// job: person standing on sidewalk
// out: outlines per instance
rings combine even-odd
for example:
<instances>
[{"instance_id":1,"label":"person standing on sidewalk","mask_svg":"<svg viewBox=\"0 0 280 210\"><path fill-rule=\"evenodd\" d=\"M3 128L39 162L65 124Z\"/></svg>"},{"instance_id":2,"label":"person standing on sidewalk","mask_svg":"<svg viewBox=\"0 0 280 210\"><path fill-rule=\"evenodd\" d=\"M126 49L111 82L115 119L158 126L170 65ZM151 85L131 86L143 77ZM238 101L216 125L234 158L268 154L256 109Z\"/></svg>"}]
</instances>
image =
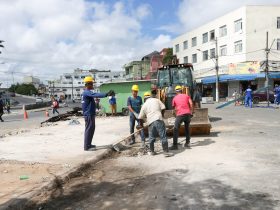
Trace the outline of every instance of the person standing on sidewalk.
<instances>
[{"instance_id":1,"label":"person standing on sidewalk","mask_svg":"<svg viewBox=\"0 0 280 210\"><path fill-rule=\"evenodd\" d=\"M178 85L178 86L175 87L176 95L173 99L172 101L172 105L174 108L176 112L176 116L173 134L173 144L171 148L169 149L173 150L177 150L178 148L178 143L179 129L182 122L184 121L186 142L185 141L184 147L189 148L190 148L190 136L189 127L191 120L193 109L193 103L190 96L187 95L182 93L182 87Z\"/></svg>"},{"instance_id":2,"label":"person standing on sidewalk","mask_svg":"<svg viewBox=\"0 0 280 210\"><path fill-rule=\"evenodd\" d=\"M156 139L157 134L158 134L161 140L163 150L165 155L169 157L168 148L168 143L166 135L166 129L165 124L163 120L163 111L166 109L165 106L159 99L151 97L151 93L147 91L144 95L145 101L144 105L142 107L138 119L144 120L142 119L147 118L148 129L149 135L149 146L151 154L151 155L155 155L156 154L154 150L154 143Z\"/></svg>"},{"instance_id":3,"label":"person standing on sidewalk","mask_svg":"<svg viewBox=\"0 0 280 210\"><path fill-rule=\"evenodd\" d=\"M81 100L83 113L85 121L84 145L84 150L86 151L90 151L95 150L96 146L92 144L92 140L94 135L95 129L95 121L96 109L95 98L104 98L111 94L112 93L111 89L108 93L95 93L91 91L94 89L93 84L95 82L93 78L90 76L88 76L84 78L85 88L85 90L83 91Z\"/></svg>"},{"instance_id":4,"label":"person standing on sidewalk","mask_svg":"<svg viewBox=\"0 0 280 210\"><path fill-rule=\"evenodd\" d=\"M130 112L129 114L130 134L132 134L134 133L135 122L137 121L138 125L139 125L138 115L139 115L142 104L142 99L139 95L138 97L139 87L138 85L133 85L132 88L132 96L129 96L127 101L127 105ZM142 146L146 145L145 144L145 137L143 129L141 132L140 130L140 134L142 142ZM131 139L130 144L131 145L135 143L135 137L136 136L132 135Z\"/></svg>"},{"instance_id":5,"label":"person standing on sidewalk","mask_svg":"<svg viewBox=\"0 0 280 210\"><path fill-rule=\"evenodd\" d=\"M245 107L246 107L250 106L248 107L252 108L252 92L253 92L250 85L249 85L247 89L245 91Z\"/></svg>"},{"instance_id":6,"label":"person standing on sidewalk","mask_svg":"<svg viewBox=\"0 0 280 210\"><path fill-rule=\"evenodd\" d=\"M2 117L4 113L4 103L0 95L0 121L3 122L5 121L2 119Z\"/></svg>"},{"instance_id":7,"label":"person standing on sidewalk","mask_svg":"<svg viewBox=\"0 0 280 210\"><path fill-rule=\"evenodd\" d=\"M59 106L59 102L57 100L57 98L56 100L53 96L52 99L52 111L54 116L56 112L58 114L59 114L58 110Z\"/></svg>"},{"instance_id":8,"label":"person standing on sidewalk","mask_svg":"<svg viewBox=\"0 0 280 210\"><path fill-rule=\"evenodd\" d=\"M112 116L116 115L116 113L117 107L115 94L114 94L110 97L109 102L111 109Z\"/></svg>"}]
</instances>

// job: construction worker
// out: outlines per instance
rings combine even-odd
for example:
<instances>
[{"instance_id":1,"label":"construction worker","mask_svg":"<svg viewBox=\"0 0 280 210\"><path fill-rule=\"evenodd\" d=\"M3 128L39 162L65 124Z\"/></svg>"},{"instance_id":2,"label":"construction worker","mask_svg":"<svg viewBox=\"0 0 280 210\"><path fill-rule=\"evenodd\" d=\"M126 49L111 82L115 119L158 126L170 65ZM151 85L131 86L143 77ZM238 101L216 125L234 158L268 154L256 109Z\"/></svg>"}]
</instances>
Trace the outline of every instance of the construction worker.
<instances>
[{"instance_id":1,"label":"construction worker","mask_svg":"<svg viewBox=\"0 0 280 210\"><path fill-rule=\"evenodd\" d=\"M252 92L253 92L250 85L249 85L247 89L245 91L245 107L246 107L250 106L248 107L252 108Z\"/></svg>"},{"instance_id":2,"label":"construction worker","mask_svg":"<svg viewBox=\"0 0 280 210\"><path fill-rule=\"evenodd\" d=\"M2 115L4 114L4 103L1 97L1 94L0 97L0 121L3 122L5 121L2 119Z\"/></svg>"},{"instance_id":3,"label":"construction worker","mask_svg":"<svg viewBox=\"0 0 280 210\"><path fill-rule=\"evenodd\" d=\"M85 88L84 93L83 91L81 101L82 105L83 113L85 121L85 125L84 144L84 150L86 151L90 151L95 150L96 146L92 144L92 140L95 130L95 121L96 109L95 98L102 98L106 97L111 94L112 90L107 93L93 93L92 90L94 89L93 84L95 82L93 78L90 76L88 76L84 78Z\"/></svg>"},{"instance_id":4,"label":"construction worker","mask_svg":"<svg viewBox=\"0 0 280 210\"><path fill-rule=\"evenodd\" d=\"M165 109L165 106L159 99L152 97L150 92L146 92L144 95L145 102L141 109L138 119L142 119L142 121L145 117L147 120L149 135L149 144L150 152L151 156L156 154L154 150L154 143L156 139L157 134L158 134L161 140L163 150L166 156L168 156L169 155L168 150L168 141L166 135L166 129L162 114Z\"/></svg>"},{"instance_id":5,"label":"construction worker","mask_svg":"<svg viewBox=\"0 0 280 210\"><path fill-rule=\"evenodd\" d=\"M139 95L138 97L139 87L138 85L133 85L132 88L132 96L129 96L127 101L127 105L130 112L129 116L130 116L129 120L130 128L130 134L132 134L134 133L135 122L136 120L139 126L138 114L139 115L142 104L142 99ZM143 129L140 133L143 148L145 145L145 137ZM130 145L134 144L135 142L135 136L133 135L131 137Z\"/></svg>"},{"instance_id":6,"label":"construction worker","mask_svg":"<svg viewBox=\"0 0 280 210\"><path fill-rule=\"evenodd\" d=\"M173 150L177 150L178 148L178 143L179 129L182 122L184 122L185 128L185 133L186 141L183 147L190 148L190 138L189 127L193 111L193 103L191 97L186 94L182 94L182 87L179 85L175 87L176 95L173 99L172 101L172 105L176 112L176 116L173 134L173 144L171 148L169 149Z\"/></svg>"}]
</instances>

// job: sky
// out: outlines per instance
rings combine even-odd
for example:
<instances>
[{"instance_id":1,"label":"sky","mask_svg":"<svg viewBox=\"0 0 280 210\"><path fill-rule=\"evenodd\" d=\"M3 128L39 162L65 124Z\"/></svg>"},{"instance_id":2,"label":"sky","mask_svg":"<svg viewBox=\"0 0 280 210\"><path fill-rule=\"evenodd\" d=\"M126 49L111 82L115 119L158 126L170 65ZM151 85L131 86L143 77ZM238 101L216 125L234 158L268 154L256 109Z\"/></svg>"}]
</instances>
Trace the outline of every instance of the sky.
<instances>
[{"instance_id":1,"label":"sky","mask_svg":"<svg viewBox=\"0 0 280 210\"><path fill-rule=\"evenodd\" d=\"M172 39L179 35L210 21L226 13L245 5L280 5L279 0L170 0L53 0L0 0L0 40L4 40L5 47L0 55L0 82L5 86L12 84L13 80L20 83L24 75L31 75L46 81L58 78L60 74L73 72L74 68L120 71L125 63L140 59L147 54L166 47L172 47Z\"/></svg>"}]
</instances>

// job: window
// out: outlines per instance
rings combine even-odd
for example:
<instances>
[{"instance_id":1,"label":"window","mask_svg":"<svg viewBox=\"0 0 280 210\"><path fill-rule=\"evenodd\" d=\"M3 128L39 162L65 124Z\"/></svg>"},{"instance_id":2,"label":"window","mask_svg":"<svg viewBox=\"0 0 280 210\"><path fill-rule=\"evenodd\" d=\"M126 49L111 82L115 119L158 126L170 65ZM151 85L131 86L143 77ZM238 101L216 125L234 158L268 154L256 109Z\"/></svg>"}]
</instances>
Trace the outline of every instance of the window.
<instances>
[{"instance_id":1,"label":"window","mask_svg":"<svg viewBox=\"0 0 280 210\"><path fill-rule=\"evenodd\" d=\"M239 53L242 52L242 41L241 40L234 43L235 50L235 53Z\"/></svg>"},{"instance_id":2,"label":"window","mask_svg":"<svg viewBox=\"0 0 280 210\"><path fill-rule=\"evenodd\" d=\"M75 79L79 79L79 76L74 76Z\"/></svg>"},{"instance_id":3,"label":"window","mask_svg":"<svg viewBox=\"0 0 280 210\"><path fill-rule=\"evenodd\" d=\"M227 28L225 24L224 26L220 27L220 37L223 37L227 35Z\"/></svg>"},{"instance_id":4,"label":"window","mask_svg":"<svg viewBox=\"0 0 280 210\"><path fill-rule=\"evenodd\" d=\"M61 90L64 92L65 92L68 90L66 89Z\"/></svg>"},{"instance_id":5,"label":"window","mask_svg":"<svg viewBox=\"0 0 280 210\"><path fill-rule=\"evenodd\" d=\"M188 41L184 41L183 44L184 51L186 49L188 49Z\"/></svg>"},{"instance_id":6,"label":"window","mask_svg":"<svg viewBox=\"0 0 280 210\"><path fill-rule=\"evenodd\" d=\"M236 20L234 23L235 28L235 32L243 31L242 30L242 19L238 19L240 20Z\"/></svg>"},{"instance_id":7,"label":"window","mask_svg":"<svg viewBox=\"0 0 280 210\"><path fill-rule=\"evenodd\" d=\"M211 30L210 33L210 38L211 42L213 40L215 40L215 30Z\"/></svg>"},{"instance_id":8,"label":"window","mask_svg":"<svg viewBox=\"0 0 280 210\"><path fill-rule=\"evenodd\" d=\"M197 54L192 54L192 63L197 63Z\"/></svg>"},{"instance_id":9,"label":"window","mask_svg":"<svg viewBox=\"0 0 280 210\"><path fill-rule=\"evenodd\" d=\"M211 60L213 58L215 58L215 48L211 48L213 49L210 49L210 56Z\"/></svg>"},{"instance_id":10,"label":"window","mask_svg":"<svg viewBox=\"0 0 280 210\"><path fill-rule=\"evenodd\" d=\"M208 50L204 51L203 52L203 61L209 60L208 59Z\"/></svg>"},{"instance_id":11,"label":"window","mask_svg":"<svg viewBox=\"0 0 280 210\"><path fill-rule=\"evenodd\" d=\"M79 92L80 90L81 89L77 89L75 90Z\"/></svg>"},{"instance_id":12,"label":"window","mask_svg":"<svg viewBox=\"0 0 280 210\"><path fill-rule=\"evenodd\" d=\"M277 17L277 29L280 29L280 17Z\"/></svg>"},{"instance_id":13,"label":"window","mask_svg":"<svg viewBox=\"0 0 280 210\"><path fill-rule=\"evenodd\" d=\"M182 59L184 59L184 63L188 63L188 56L186 56Z\"/></svg>"},{"instance_id":14,"label":"window","mask_svg":"<svg viewBox=\"0 0 280 210\"><path fill-rule=\"evenodd\" d=\"M85 77L86 76L81 76L81 79L84 79Z\"/></svg>"},{"instance_id":15,"label":"window","mask_svg":"<svg viewBox=\"0 0 280 210\"><path fill-rule=\"evenodd\" d=\"M176 53L179 52L179 44L176 44L175 47L175 51Z\"/></svg>"},{"instance_id":16,"label":"window","mask_svg":"<svg viewBox=\"0 0 280 210\"><path fill-rule=\"evenodd\" d=\"M202 37L202 43L204 43L208 42L208 32L207 32L203 34Z\"/></svg>"},{"instance_id":17,"label":"window","mask_svg":"<svg viewBox=\"0 0 280 210\"><path fill-rule=\"evenodd\" d=\"M192 39L192 47L196 46L197 44L197 39L198 38L194 37Z\"/></svg>"},{"instance_id":18,"label":"window","mask_svg":"<svg viewBox=\"0 0 280 210\"><path fill-rule=\"evenodd\" d=\"M222 56L226 56L227 54L227 45L222 45L224 46L220 46L220 55Z\"/></svg>"},{"instance_id":19,"label":"window","mask_svg":"<svg viewBox=\"0 0 280 210\"><path fill-rule=\"evenodd\" d=\"M277 50L279 50L280 52L280 39L277 39Z\"/></svg>"}]
</instances>

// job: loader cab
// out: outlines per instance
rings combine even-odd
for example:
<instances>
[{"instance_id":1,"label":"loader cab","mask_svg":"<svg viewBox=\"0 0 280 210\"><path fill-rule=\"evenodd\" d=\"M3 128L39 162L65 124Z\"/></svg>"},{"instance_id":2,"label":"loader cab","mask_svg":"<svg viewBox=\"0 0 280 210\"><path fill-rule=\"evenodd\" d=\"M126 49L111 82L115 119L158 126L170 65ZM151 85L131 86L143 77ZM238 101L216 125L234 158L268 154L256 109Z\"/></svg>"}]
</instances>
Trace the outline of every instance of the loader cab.
<instances>
[{"instance_id":1,"label":"loader cab","mask_svg":"<svg viewBox=\"0 0 280 210\"><path fill-rule=\"evenodd\" d=\"M176 85L180 85L188 88L190 92L191 96L192 96L194 84L193 79L193 66L190 64L177 64L175 65L171 65L165 66L159 69L158 70L157 85L158 89L163 90L164 88L165 95L165 99L163 100L168 109L172 109L171 104L173 98L176 94L175 91L175 87Z\"/></svg>"}]
</instances>

